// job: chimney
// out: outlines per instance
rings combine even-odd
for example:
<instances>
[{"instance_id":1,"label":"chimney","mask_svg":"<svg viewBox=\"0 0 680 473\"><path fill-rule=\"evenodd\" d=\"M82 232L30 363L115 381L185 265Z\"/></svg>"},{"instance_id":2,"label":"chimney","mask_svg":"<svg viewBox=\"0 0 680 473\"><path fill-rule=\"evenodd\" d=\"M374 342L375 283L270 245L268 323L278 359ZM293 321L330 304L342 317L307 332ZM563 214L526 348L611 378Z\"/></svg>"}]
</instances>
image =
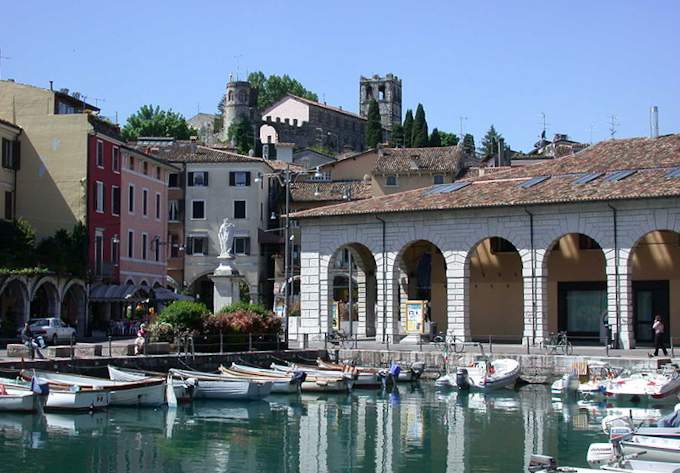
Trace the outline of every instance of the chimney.
<instances>
[{"instance_id":1,"label":"chimney","mask_svg":"<svg viewBox=\"0 0 680 473\"><path fill-rule=\"evenodd\" d=\"M191 153L194 154L196 153L197 149L197 136L191 136L190 139L190 145Z\"/></svg>"},{"instance_id":2,"label":"chimney","mask_svg":"<svg viewBox=\"0 0 680 473\"><path fill-rule=\"evenodd\" d=\"M50 91L53 91L53 81L51 80L49 81Z\"/></svg>"},{"instance_id":3,"label":"chimney","mask_svg":"<svg viewBox=\"0 0 680 473\"><path fill-rule=\"evenodd\" d=\"M659 135L658 107L659 106L652 106L650 109L650 138L657 138Z\"/></svg>"},{"instance_id":4,"label":"chimney","mask_svg":"<svg viewBox=\"0 0 680 473\"><path fill-rule=\"evenodd\" d=\"M498 140L498 157L497 166L499 167L504 165L504 152L505 150L504 141L503 137Z\"/></svg>"}]
</instances>

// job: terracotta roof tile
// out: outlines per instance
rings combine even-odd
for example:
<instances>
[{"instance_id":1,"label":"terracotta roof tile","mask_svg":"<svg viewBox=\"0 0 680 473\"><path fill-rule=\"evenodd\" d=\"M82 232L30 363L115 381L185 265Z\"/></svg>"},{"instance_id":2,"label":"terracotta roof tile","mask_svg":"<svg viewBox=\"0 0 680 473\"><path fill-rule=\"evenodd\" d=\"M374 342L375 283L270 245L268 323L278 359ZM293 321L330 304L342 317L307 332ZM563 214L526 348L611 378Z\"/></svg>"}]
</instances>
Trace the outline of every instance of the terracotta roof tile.
<instances>
[{"instance_id":1,"label":"terracotta roof tile","mask_svg":"<svg viewBox=\"0 0 680 473\"><path fill-rule=\"evenodd\" d=\"M363 181L333 181L331 182L299 182L291 184L291 199L295 202L334 202L343 201L343 196L349 188L352 201L367 199L371 197L371 183Z\"/></svg>"},{"instance_id":2,"label":"terracotta roof tile","mask_svg":"<svg viewBox=\"0 0 680 473\"><path fill-rule=\"evenodd\" d=\"M469 183L465 187L448 192L440 192L446 189L445 185L436 186L359 201L313 209L296 213L297 218L323 216L473 208L615 200L680 196L680 177L669 177L669 171L680 167L680 135L670 135L653 139L643 138L602 142L574 155L530 166L516 168L458 182ZM607 178L619 170L637 170L620 181L611 181ZM536 176L550 176L546 180L528 188L519 187L523 183ZM575 180L589 173L605 173L584 184L577 184Z\"/></svg>"},{"instance_id":3,"label":"terracotta roof tile","mask_svg":"<svg viewBox=\"0 0 680 473\"><path fill-rule=\"evenodd\" d=\"M266 109L262 114L263 117L267 115L267 113L282 102L287 98L292 98L296 100L300 101L309 105L321 108L346 115L357 120L366 121L367 119L356 114L340 108L332 106L326 104L302 97L291 94L288 94L280 100L275 103Z\"/></svg>"},{"instance_id":4,"label":"terracotta roof tile","mask_svg":"<svg viewBox=\"0 0 680 473\"><path fill-rule=\"evenodd\" d=\"M435 172L456 173L460 169L462 160L464 156L461 148L454 146L448 147L410 148L384 148L378 151L379 156L373 173L380 174L408 174L424 172Z\"/></svg>"}]
</instances>

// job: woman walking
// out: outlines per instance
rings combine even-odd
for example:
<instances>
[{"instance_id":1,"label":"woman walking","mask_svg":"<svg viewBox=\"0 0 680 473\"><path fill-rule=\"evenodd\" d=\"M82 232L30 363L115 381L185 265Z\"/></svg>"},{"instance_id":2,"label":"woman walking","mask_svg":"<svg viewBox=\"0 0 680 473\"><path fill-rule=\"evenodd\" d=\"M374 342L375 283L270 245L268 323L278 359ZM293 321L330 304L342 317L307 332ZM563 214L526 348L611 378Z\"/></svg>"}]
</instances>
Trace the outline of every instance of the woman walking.
<instances>
[{"instance_id":1,"label":"woman walking","mask_svg":"<svg viewBox=\"0 0 680 473\"><path fill-rule=\"evenodd\" d=\"M656 315L652 328L654 332L655 350L653 356L658 356L659 349L663 350L664 356L668 356L668 354L665 345L665 328L660 315Z\"/></svg>"}]
</instances>

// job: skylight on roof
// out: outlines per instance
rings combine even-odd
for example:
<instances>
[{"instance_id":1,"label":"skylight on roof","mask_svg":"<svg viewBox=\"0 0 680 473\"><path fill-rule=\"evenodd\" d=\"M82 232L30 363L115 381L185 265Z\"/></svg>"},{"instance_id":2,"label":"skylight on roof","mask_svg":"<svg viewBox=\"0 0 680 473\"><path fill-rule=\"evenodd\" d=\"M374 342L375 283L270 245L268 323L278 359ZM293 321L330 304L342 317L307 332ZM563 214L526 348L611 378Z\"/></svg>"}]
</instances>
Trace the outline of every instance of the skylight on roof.
<instances>
[{"instance_id":1,"label":"skylight on roof","mask_svg":"<svg viewBox=\"0 0 680 473\"><path fill-rule=\"evenodd\" d=\"M424 192L422 195L425 196L437 194L449 193L454 192L468 186L471 182L455 182L457 183L452 183L436 185Z\"/></svg>"},{"instance_id":2,"label":"skylight on roof","mask_svg":"<svg viewBox=\"0 0 680 473\"><path fill-rule=\"evenodd\" d=\"M678 167L673 169L667 173L667 177L674 178L680 178L680 167Z\"/></svg>"},{"instance_id":3,"label":"skylight on roof","mask_svg":"<svg viewBox=\"0 0 680 473\"><path fill-rule=\"evenodd\" d=\"M519 187L523 189L527 189L530 188L547 180L551 177L549 176L536 176L524 182L517 187Z\"/></svg>"},{"instance_id":4,"label":"skylight on roof","mask_svg":"<svg viewBox=\"0 0 680 473\"><path fill-rule=\"evenodd\" d=\"M632 169L634 170L625 170L617 171L611 174L605 178L605 181L610 182L617 182L622 180L637 172L637 170Z\"/></svg>"},{"instance_id":5,"label":"skylight on roof","mask_svg":"<svg viewBox=\"0 0 680 473\"><path fill-rule=\"evenodd\" d=\"M588 183L598 178L603 175L604 175L604 172L591 172L593 173L588 173L578 178L578 179L574 181L574 184L578 184L579 185Z\"/></svg>"}]
</instances>

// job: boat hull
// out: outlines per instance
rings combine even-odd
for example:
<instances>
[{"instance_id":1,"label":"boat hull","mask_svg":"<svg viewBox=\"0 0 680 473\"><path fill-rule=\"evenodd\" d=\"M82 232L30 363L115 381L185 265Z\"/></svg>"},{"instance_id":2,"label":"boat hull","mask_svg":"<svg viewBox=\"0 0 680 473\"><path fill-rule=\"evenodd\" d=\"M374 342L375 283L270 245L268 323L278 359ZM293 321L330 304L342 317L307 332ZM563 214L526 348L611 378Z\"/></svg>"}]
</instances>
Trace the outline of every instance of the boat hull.
<instances>
[{"instance_id":1,"label":"boat hull","mask_svg":"<svg viewBox=\"0 0 680 473\"><path fill-rule=\"evenodd\" d=\"M145 374L120 369L112 366L108 366L109 378L114 381L131 382L147 379L151 379L153 377ZM180 381L173 383L173 391L174 389L176 399L180 402L184 403L189 402L192 400L194 393L194 388L186 383ZM163 394L164 398L165 400L165 394Z\"/></svg>"},{"instance_id":2,"label":"boat hull","mask_svg":"<svg viewBox=\"0 0 680 473\"><path fill-rule=\"evenodd\" d=\"M75 391L50 389L46 402L44 407L46 411L57 410L82 411L86 411L102 409L106 408L110 404L109 396L109 392L101 390L86 390Z\"/></svg>"},{"instance_id":3,"label":"boat hull","mask_svg":"<svg viewBox=\"0 0 680 473\"><path fill-rule=\"evenodd\" d=\"M631 455L638 454L640 460L649 461L663 462L680 463L680 440L654 437L639 436L635 435L632 439L621 442L622 449L625 455Z\"/></svg>"},{"instance_id":4,"label":"boat hull","mask_svg":"<svg viewBox=\"0 0 680 473\"><path fill-rule=\"evenodd\" d=\"M121 390L112 390L110 393L110 405L115 406L159 406L165 404L165 383L161 382L156 384L151 384L134 388Z\"/></svg>"},{"instance_id":5,"label":"boat hull","mask_svg":"<svg viewBox=\"0 0 680 473\"><path fill-rule=\"evenodd\" d=\"M268 396L272 390L272 382L266 382L231 381L213 380L207 380L199 379L196 389L195 398L200 399L240 400L261 400Z\"/></svg>"},{"instance_id":6,"label":"boat hull","mask_svg":"<svg viewBox=\"0 0 680 473\"><path fill-rule=\"evenodd\" d=\"M21 392L8 389L8 395L0 395L0 412L31 412L36 410L36 394L30 391L25 392Z\"/></svg>"}]
</instances>

